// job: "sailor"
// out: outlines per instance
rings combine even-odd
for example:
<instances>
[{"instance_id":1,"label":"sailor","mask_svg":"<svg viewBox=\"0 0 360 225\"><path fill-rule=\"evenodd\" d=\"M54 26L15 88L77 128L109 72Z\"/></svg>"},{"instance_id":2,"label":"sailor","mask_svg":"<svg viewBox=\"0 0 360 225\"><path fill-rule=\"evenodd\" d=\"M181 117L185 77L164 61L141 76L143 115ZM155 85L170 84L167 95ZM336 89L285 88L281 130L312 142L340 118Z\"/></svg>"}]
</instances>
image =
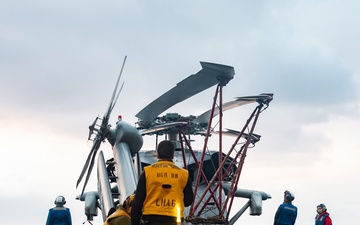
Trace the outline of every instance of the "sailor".
<instances>
[{"instance_id":1,"label":"sailor","mask_svg":"<svg viewBox=\"0 0 360 225\"><path fill-rule=\"evenodd\" d=\"M139 179L131 212L131 219L132 225L140 225L141 218L146 225L175 225L183 220L184 217L183 212L185 207L189 206L193 202L194 196L192 188L192 182L188 174L188 171L175 165L172 160L173 160L175 149L173 143L170 141L166 140L159 143L157 150L158 162L144 168L144 170Z\"/></svg>"},{"instance_id":2,"label":"sailor","mask_svg":"<svg viewBox=\"0 0 360 225\"><path fill-rule=\"evenodd\" d=\"M297 217L297 207L292 204L293 199L294 201L294 197L293 193L287 190L284 193L284 199L283 203L279 206L276 212L274 220L274 225L294 225Z\"/></svg>"},{"instance_id":3,"label":"sailor","mask_svg":"<svg viewBox=\"0 0 360 225\"><path fill-rule=\"evenodd\" d=\"M117 209L115 212L108 216L104 224L105 225L130 225L131 223L130 216L132 205L132 203L134 198L134 194L133 194L129 196L124 200L123 204L119 204Z\"/></svg>"},{"instance_id":4,"label":"sailor","mask_svg":"<svg viewBox=\"0 0 360 225\"><path fill-rule=\"evenodd\" d=\"M315 225L332 225L332 221L327 210L326 206L323 204L319 204L317 207L317 214L315 218Z\"/></svg>"},{"instance_id":5,"label":"sailor","mask_svg":"<svg viewBox=\"0 0 360 225\"><path fill-rule=\"evenodd\" d=\"M54 202L54 203L56 206L56 207L49 209L46 225L72 225L72 223L70 209L63 206L66 204L66 201L64 197L60 195L61 196L57 196Z\"/></svg>"}]
</instances>

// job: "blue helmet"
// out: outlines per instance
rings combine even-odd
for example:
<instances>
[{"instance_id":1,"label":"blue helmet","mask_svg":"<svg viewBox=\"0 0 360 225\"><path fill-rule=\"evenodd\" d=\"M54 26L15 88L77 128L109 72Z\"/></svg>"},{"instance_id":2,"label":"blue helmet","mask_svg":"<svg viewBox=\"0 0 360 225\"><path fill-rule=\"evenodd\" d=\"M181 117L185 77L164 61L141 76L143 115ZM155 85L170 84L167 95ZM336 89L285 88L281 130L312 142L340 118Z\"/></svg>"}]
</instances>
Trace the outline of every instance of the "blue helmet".
<instances>
[{"instance_id":1,"label":"blue helmet","mask_svg":"<svg viewBox=\"0 0 360 225\"><path fill-rule=\"evenodd\" d=\"M284 198L287 200L285 201L292 202L295 198L292 192L288 191L287 189L284 193Z\"/></svg>"}]
</instances>

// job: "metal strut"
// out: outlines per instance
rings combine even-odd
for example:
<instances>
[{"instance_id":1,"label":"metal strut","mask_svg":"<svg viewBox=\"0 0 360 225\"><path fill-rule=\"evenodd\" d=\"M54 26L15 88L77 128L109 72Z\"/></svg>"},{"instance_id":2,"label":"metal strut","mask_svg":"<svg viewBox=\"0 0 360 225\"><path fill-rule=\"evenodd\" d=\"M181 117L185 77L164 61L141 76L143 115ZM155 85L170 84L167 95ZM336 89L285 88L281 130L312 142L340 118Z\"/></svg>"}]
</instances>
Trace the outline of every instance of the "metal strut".
<instances>
[{"instance_id":1,"label":"metal strut","mask_svg":"<svg viewBox=\"0 0 360 225\"><path fill-rule=\"evenodd\" d=\"M197 165L198 171L196 178L194 190L195 196L197 196L201 178L206 184L206 188L202 191L202 195L191 206L189 215L186 219L187 221L192 223L217 224L223 224L228 223L230 213L240 177L247 152L247 150L251 142L251 138L258 120L260 113L267 108L269 101L258 101L259 105L253 111L235 140L232 146L226 155L223 155L222 142L222 87L226 84L226 80L218 83L215 94L207 129L202 153L200 162L196 161L196 158L193 152L193 157ZM219 100L219 151L218 166L213 176L210 180L207 180L204 171L204 160L206 153L208 140L210 135L212 120L216 106L217 100ZM212 199L218 211L218 215L211 217L203 217L201 216L207 206ZM232 170L233 166L236 166L236 170L232 176L230 187L227 191L225 199L222 199L223 192L224 190L222 185L224 181L224 177L233 172ZM242 146L233 159L230 156L234 151L241 137L244 137L245 132L250 125L250 131L247 136L246 141ZM214 196L216 192L219 196ZM265 109L262 108L266 105ZM191 148L188 149L192 152Z\"/></svg>"}]
</instances>

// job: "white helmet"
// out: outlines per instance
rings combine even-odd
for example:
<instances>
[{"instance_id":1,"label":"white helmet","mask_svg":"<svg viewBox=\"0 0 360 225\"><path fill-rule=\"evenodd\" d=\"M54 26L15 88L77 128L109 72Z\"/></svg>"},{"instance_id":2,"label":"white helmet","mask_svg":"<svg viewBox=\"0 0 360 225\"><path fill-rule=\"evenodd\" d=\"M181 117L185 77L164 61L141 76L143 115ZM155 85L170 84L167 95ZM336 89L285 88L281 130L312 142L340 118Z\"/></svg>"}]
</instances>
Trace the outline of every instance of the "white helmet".
<instances>
[{"instance_id":1,"label":"white helmet","mask_svg":"<svg viewBox=\"0 0 360 225\"><path fill-rule=\"evenodd\" d=\"M55 205L58 206L62 206L66 204L66 201L64 197L60 195L61 196L56 197L55 201L54 202Z\"/></svg>"},{"instance_id":2,"label":"white helmet","mask_svg":"<svg viewBox=\"0 0 360 225\"><path fill-rule=\"evenodd\" d=\"M291 192L287 190L284 192L284 196L286 200L286 201L291 202L295 199L294 194Z\"/></svg>"}]
</instances>

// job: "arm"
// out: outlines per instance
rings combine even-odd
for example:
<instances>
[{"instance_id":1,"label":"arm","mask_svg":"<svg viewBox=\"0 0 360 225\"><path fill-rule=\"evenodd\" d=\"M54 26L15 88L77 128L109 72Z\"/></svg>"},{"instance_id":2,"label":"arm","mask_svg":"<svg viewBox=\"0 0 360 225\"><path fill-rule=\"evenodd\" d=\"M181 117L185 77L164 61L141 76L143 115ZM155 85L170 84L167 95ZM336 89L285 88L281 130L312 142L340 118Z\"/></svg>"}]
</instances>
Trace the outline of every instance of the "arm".
<instances>
[{"instance_id":1,"label":"arm","mask_svg":"<svg viewBox=\"0 0 360 225\"><path fill-rule=\"evenodd\" d=\"M144 201L146 197L146 183L145 172L142 172L138 182L136 192L135 190L135 195L134 199L132 203L131 216L131 224L134 225L140 225L140 221L142 216L142 210Z\"/></svg>"},{"instance_id":2,"label":"arm","mask_svg":"<svg viewBox=\"0 0 360 225\"><path fill-rule=\"evenodd\" d=\"M46 225L52 225L51 219L52 217L52 209L50 209L48 213L47 222L46 220Z\"/></svg>"},{"instance_id":3,"label":"arm","mask_svg":"<svg viewBox=\"0 0 360 225\"><path fill-rule=\"evenodd\" d=\"M324 225L332 225L332 221L330 217L328 216L326 216L324 221Z\"/></svg>"},{"instance_id":4,"label":"arm","mask_svg":"<svg viewBox=\"0 0 360 225\"><path fill-rule=\"evenodd\" d=\"M68 225L72 225L72 222L70 210L69 208L66 209L68 213L68 219L67 217L68 221Z\"/></svg>"},{"instance_id":5,"label":"arm","mask_svg":"<svg viewBox=\"0 0 360 225\"><path fill-rule=\"evenodd\" d=\"M185 207L190 206L192 203L194 199L194 194L192 188L192 182L189 176L188 175L188 180L186 185L183 191L184 195L184 203Z\"/></svg>"},{"instance_id":6,"label":"arm","mask_svg":"<svg viewBox=\"0 0 360 225\"><path fill-rule=\"evenodd\" d=\"M298 212L298 211L297 207L294 206L295 211L294 212L293 224L295 224Z\"/></svg>"},{"instance_id":7,"label":"arm","mask_svg":"<svg viewBox=\"0 0 360 225\"><path fill-rule=\"evenodd\" d=\"M274 221L274 225L277 225L278 223L278 219L280 212L280 206L279 206L275 214Z\"/></svg>"}]
</instances>

